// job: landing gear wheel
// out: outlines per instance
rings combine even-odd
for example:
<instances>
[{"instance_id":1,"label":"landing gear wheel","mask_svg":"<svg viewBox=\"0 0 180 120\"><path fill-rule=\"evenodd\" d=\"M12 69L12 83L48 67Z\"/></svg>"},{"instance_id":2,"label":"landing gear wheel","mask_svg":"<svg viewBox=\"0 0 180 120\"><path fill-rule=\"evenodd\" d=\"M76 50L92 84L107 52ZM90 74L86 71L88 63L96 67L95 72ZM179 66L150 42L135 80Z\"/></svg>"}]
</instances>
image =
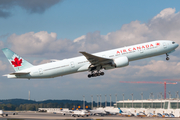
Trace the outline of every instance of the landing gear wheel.
<instances>
[{"instance_id":1,"label":"landing gear wheel","mask_svg":"<svg viewBox=\"0 0 180 120\"><path fill-rule=\"evenodd\" d=\"M96 73L93 75L96 77L99 75Z\"/></svg>"},{"instance_id":2,"label":"landing gear wheel","mask_svg":"<svg viewBox=\"0 0 180 120\"><path fill-rule=\"evenodd\" d=\"M91 74L88 74L88 78L91 78L92 77Z\"/></svg>"},{"instance_id":3,"label":"landing gear wheel","mask_svg":"<svg viewBox=\"0 0 180 120\"><path fill-rule=\"evenodd\" d=\"M104 75L104 72L101 72L100 75Z\"/></svg>"},{"instance_id":4,"label":"landing gear wheel","mask_svg":"<svg viewBox=\"0 0 180 120\"><path fill-rule=\"evenodd\" d=\"M99 71L91 71L91 74L88 74L87 77L89 78L93 77L102 76L104 75L104 72L102 72L98 70Z\"/></svg>"},{"instance_id":5,"label":"landing gear wheel","mask_svg":"<svg viewBox=\"0 0 180 120\"><path fill-rule=\"evenodd\" d=\"M167 62L170 58L168 57L166 57Z\"/></svg>"},{"instance_id":6,"label":"landing gear wheel","mask_svg":"<svg viewBox=\"0 0 180 120\"><path fill-rule=\"evenodd\" d=\"M95 77L94 74L91 74L92 77Z\"/></svg>"},{"instance_id":7,"label":"landing gear wheel","mask_svg":"<svg viewBox=\"0 0 180 120\"><path fill-rule=\"evenodd\" d=\"M167 61L171 58L167 57L169 56L166 52L166 59Z\"/></svg>"}]
</instances>

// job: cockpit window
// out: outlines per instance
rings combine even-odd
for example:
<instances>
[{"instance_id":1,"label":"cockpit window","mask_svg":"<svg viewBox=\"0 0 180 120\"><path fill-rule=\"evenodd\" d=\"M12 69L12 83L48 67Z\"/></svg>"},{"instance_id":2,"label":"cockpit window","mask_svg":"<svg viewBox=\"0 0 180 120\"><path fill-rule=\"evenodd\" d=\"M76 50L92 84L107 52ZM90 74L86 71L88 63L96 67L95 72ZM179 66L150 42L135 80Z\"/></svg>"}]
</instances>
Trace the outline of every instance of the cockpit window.
<instances>
[{"instance_id":1,"label":"cockpit window","mask_svg":"<svg viewBox=\"0 0 180 120\"><path fill-rule=\"evenodd\" d=\"M175 44L175 42L172 42L172 44Z\"/></svg>"}]
</instances>

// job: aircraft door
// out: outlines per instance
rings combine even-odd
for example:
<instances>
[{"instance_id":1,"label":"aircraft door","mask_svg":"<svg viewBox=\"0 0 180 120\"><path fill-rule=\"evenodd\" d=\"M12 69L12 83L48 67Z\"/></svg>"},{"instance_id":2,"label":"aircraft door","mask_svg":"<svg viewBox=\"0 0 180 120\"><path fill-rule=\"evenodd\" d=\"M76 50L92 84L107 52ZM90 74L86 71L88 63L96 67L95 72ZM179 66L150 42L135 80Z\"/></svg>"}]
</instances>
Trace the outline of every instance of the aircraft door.
<instances>
[{"instance_id":1,"label":"aircraft door","mask_svg":"<svg viewBox=\"0 0 180 120\"><path fill-rule=\"evenodd\" d=\"M42 75L43 73L43 72L42 68L39 68L39 74Z\"/></svg>"},{"instance_id":2,"label":"aircraft door","mask_svg":"<svg viewBox=\"0 0 180 120\"><path fill-rule=\"evenodd\" d=\"M73 60L71 63L70 61L71 68L74 68L75 66Z\"/></svg>"},{"instance_id":3,"label":"aircraft door","mask_svg":"<svg viewBox=\"0 0 180 120\"><path fill-rule=\"evenodd\" d=\"M167 48L167 46L165 42L163 44L164 49L165 48Z\"/></svg>"}]
</instances>

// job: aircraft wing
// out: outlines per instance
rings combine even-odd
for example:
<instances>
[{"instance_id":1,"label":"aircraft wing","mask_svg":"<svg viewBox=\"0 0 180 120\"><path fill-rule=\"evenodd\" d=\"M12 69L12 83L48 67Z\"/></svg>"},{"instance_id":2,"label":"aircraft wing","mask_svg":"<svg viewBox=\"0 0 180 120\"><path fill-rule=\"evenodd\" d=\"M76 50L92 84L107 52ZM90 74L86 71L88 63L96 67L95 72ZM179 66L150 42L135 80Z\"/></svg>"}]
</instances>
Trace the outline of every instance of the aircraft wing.
<instances>
[{"instance_id":1,"label":"aircraft wing","mask_svg":"<svg viewBox=\"0 0 180 120\"><path fill-rule=\"evenodd\" d=\"M101 65L109 63L113 60L111 59L105 58L93 55L86 52L81 52L79 53L83 54L92 65Z\"/></svg>"}]
</instances>

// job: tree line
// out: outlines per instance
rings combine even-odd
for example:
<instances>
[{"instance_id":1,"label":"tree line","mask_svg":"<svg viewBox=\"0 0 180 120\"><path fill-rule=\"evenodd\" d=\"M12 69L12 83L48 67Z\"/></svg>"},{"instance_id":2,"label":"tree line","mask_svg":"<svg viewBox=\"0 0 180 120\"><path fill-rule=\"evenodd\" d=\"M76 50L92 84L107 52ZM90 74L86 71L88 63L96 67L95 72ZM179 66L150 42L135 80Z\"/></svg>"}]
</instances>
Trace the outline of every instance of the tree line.
<instances>
[{"instance_id":1,"label":"tree line","mask_svg":"<svg viewBox=\"0 0 180 120\"><path fill-rule=\"evenodd\" d=\"M23 111L37 111L39 107L40 108L67 108L71 109L74 108L78 108L80 105L82 109L83 103L83 101L77 100L54 100L38 101L38 102L36 101L20 99L11 99L9 100L0 100L0 109L5 110ZM91 108L91 103L89 102L85 102L86 108ZM93 102L93 106L96 107L97 105L97 103L95 102ZM105 102L101 103L101 106L104 107L105 103L103 103ZM108 107L110 104L108 101L107 103ZM113 106L113 103L112 104Z\"/></svg>"}]
</instances>

